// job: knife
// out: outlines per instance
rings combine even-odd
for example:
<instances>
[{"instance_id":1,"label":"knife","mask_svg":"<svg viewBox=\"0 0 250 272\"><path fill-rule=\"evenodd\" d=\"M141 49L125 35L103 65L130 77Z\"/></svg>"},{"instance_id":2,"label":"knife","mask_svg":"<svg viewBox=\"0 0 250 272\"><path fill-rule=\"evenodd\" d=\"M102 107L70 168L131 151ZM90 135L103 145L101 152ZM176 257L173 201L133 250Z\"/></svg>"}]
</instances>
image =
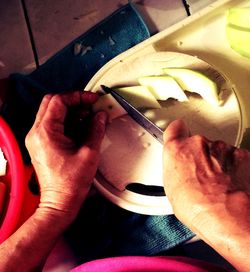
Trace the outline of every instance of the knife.
<instances>
[{"instance_id":1,"label":"knife","mask_svg":"<svg viewBox=\"0 0 250 272\"><path fill-rule=\"evenodd\" d=\"M119 94L112 89L104 85L101 85L102 90L107 94L111 94L118 103L127 111L128 115L142 127L147 131L162 144L163 144L163 131L150 120L143 114L132 105Z\"/></svg>"}]
</instances>

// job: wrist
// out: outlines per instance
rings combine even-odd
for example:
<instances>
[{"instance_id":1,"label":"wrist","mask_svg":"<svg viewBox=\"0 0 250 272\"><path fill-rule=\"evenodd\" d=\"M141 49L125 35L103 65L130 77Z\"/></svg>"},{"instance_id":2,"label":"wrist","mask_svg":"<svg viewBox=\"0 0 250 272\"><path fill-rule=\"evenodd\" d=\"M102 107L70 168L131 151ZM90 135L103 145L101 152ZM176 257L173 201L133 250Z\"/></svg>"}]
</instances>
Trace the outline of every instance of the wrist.
<instances>
[{"instance_id":1,"label":"wrist","mask_svg":"<svg viewBox=\"0 0 250 272\"><path fill-rule=\"evenodd\" d=\"M87 190L85 195L73 194L65 192L57 192L53 190L54 191L50 191L42 192L41 195L39 206L39 211L43 213L47 216L50 216L55 217L59 219L62 218L63 220L67 220L71 221L74 220L78 213L82 205L82 204L86 198L88 193L88 191Z\"/></svg>"},{"instance_id":2,"label":"wrist","mask_svg":"<svg viewBox=\"0 0 250 272\"><path fill-rule=\"evenodd\" d=\"M219 232L221 233L213 236L215 237L208 237L206 236L203 240L222 256L238 271L245 272L249 271L250 261L249 255L250 245L250 232L245 230L233 233L233 234L224 227L224 232Z\"/></svg>"},{"instance_id":3,"label":"wrist","mask_svg":"<svg viewBox=\"0 0 250 272\"><path fill-rule=\"evenodd\" d=\"M250 264L249 254L250 244L250 224L248 219L244 220L243 221L242 216L243 212L235 214L236 213L227 207L223 205L216 205L211 209L206 210L201 216L196 218L195 226L194 228L194 224L191 229L203 240L208 244L222 256L232 264L237 270L242 271L248 271Z\"/></svg>"},{"instance_id":4,"label":"wrist","mask_svg":"<svg viewBox=\"0 0 250 272\"><path fill-rule=\"evenodd\" d=\"M41 208L39 204L39 206L34 213L34 217L38 223L39 222L41 223L40 224L45 226L46 225L50 227L53 226L55 232L62 233L66 230L69 225L73 222L77 214L78 213L68 213L51 207L43 206Z\"/></svg>"},{"instance_id":5,"label":"wrist","mask_svg":"<svg viewBox=\"0 0 250 272\"><path fill-rule=\"evenodd\" d=\"M70 216L75 216L78 212L83 203L87 197L91 186L86 186L86 187L76 190L70 190L66 188L42 188L41 190L41 194L39 207L42 208L47 208L56 212L57 210L58 214L60 214Z\"/></svg>"}]
</instances>

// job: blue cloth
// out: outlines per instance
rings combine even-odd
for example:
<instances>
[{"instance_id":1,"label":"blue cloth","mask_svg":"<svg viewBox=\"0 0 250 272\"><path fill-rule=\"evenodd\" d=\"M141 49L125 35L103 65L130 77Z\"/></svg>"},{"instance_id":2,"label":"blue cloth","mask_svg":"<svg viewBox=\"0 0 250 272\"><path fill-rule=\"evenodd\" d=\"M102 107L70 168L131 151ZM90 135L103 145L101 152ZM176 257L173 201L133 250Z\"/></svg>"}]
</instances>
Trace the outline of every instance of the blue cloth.
<instances>
[{"instance_id":1,"label":"blue cloth","mask_svg":"<svg viewBox=\"0 0 250 272\"><path fill-rule=\"evenodd\" d=\"M24 138L34 122L35 116L42 98L46 93L54 93L83 88L95 73L108 61L120 53L144 40L150 36L148 29L140 16L132 5L128 4L121 8L89 31L73 41L67 46L29 75L13 74L10 78L11 85L9 96L2 112L3 116L9 124L17 138L26 162L29 163L29 156L24 144ZM84 261L103 257L123 255L155 255L167 250L191 238L194 234L173 216L149 216L132 213L116 206L98 194L88 199L76 221L66 234L77 255ZM82 44L82 52L75 51L75 44Z\"/></svg>"},{"instance_id":2,"label":"blue cloth","mask_svg":"<svg viewBox=\"0 0 250 272\"><path fill-rule=\"evenodd\" d=\"M84 262L101 258L119 256L149 256L167 254L169 250L190 239L194 234L173 215L165 216L151 216L134 213L123 209L106 200L105 198L97 194L87 200L82 208L78 217L66 233L65 237L71 246L79 260L79 264Z\"/></svg>"}]
</instances>

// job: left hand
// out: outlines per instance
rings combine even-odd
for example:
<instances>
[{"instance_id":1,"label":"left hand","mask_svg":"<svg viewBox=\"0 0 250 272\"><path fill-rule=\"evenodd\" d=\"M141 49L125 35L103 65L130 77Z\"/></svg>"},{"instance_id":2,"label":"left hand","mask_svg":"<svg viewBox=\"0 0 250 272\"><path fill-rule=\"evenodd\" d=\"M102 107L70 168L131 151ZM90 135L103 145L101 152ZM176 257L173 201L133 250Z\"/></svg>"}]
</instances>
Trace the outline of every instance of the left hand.
<instances>
[{"instance_id":1,"label":"left hand","mask_svg":"<svg viewBox=\"0 0 250 272\"><path fill-rule=\"evenodd\" d=\"M46 95L41 104L33 126L28 134L26 138L26 145L31 157L32 163L37 174L40 186L41 198L39 208L52 209L61 213L75 216L81 205L88 193L97 169L99 158L99 153L101 142L104 136L107 117L106 112L100 112L95 114L90 124L90 130L84 143L76 145L74 141L65 135L65 122L68 111L74 107L85 106L89 107L92 104L97 101L98 97L96 93L79 91L57 95Z\"/></svg>"}]
</instances>

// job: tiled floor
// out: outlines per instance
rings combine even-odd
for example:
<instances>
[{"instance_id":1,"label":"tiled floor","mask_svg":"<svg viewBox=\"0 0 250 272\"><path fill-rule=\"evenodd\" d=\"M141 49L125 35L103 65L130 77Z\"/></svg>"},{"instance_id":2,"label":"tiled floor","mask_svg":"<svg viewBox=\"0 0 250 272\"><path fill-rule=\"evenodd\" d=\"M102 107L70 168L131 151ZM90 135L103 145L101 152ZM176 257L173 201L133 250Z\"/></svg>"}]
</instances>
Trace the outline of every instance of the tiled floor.
<instances>
[{"instance_id":1,"label":"tiled floor","mask_svg":"<svg viewBox=\"0 0 250 272\"><path fill-rule=\"evenodd\" d=\"M41 64L76 37L85 32L118 8L128 2L127 0L109 0L105 1L99 0L56 0L52 1L48 0L41 1L35 0L4 0L0 2L0 40L1 44L0 59L0 97L2 92L1 82L8 77L10 73L17 72L26 73L31 71L36 68L36 64ZM157 32L162 30L186 17L187 13L182 0L134 0L138 8L153 32ZM186 5L192 13L215 1L213 0L188 0Z\"/></svg>"},{"instance_id":2,"label":"tiled floor","mask_svg":"<svg viewBox=\"0 0 250 272\"><path fill-rule=\"evenodd\" d=\"M25 20L22 5L20 0L13 0L7 1L3 0L5 1L0 1L0 42L1 46L0 55L0 79L8 77L9 73L22 71L23 72L27 72L30 68L34 68L34 61L33 54L30 42L30 39Z\"/></svg>"},{"instance_id":3,"label":"tiled floor","mask_svg":"<svg viewBox=\"0 0 250 272\"><path fill-rule=\"evenodd\" d=\"M72 40L89 29L114 11L119 7L127 3L127 0L109 0L105 1L99 0L55 0L51 1L47 0L42 1L34 0L4 0L0 2L0 40L1 44L0 59L0 107L5 91L6 78L12 73L16 72L27 73L33 70L66 45ZM187 13L181 0L171 1L173 0L136 0L137 6L152 30L157 32L173 24L186 17Z\"/></svg>"},{"instance_id":4,"label":"tiled floor","mask_svg":"<svg viewBox=\"0 0 250 272\"><path fill-rule=\"evenodd\" d=\"M15 72L24 73L28 73L40 65L75 38L89 29L114 11L119 7L127 3L127 0L64 0L1 0L0 5L0 42L1 46L0 55L0 107L6 90L6 82L9 75ZM210 4L216 0L192 0L186 1L185 6L182 0L134 0L140 12L149 26L152 32L156 33L185 18L189 12L193 13ZM45 271L67 271L74 263L74 258L72 258L61 266L58 265L58 260L66 259L65 256L71 256L64 243L61 240L49 261L46 267Z\"/></svg>"},{"instance_id":5,"label":"tiled floor","mask_svg":"<svg viewBox=\"0 0 250 272\"><path fill-rule=\"evenodd\" d=\"M72 40L84 32L114 11L119 7L127 3L127 0L109 0L105 1L97 0L77 0L73 1L69 0L56 0L52 1L46 0L42 1L34 0L4 0L0 2L0 28L1 32L0 39L1 44L0 61L0 80L7 77L10 73L17 72L25 73L35 69L35 59L40 64L42 63ZM187 16L182 0L134 0L138 8L154 32L159 31L179 21ZM215 0L190 0L188 3L192 11L196 11L202 7L214 1Z\"/></svg>"},{"instance_id":6,"label":"tiled floor","mask_svg":"<svg viewBox=\"0 0 250 272\"><path fill-rule=\"evenodd\" d=\"M5 1L0 1L0 40L1 47L0 54L0 107L1 105L1 98L5 92L6 83L6 79L10 73L19 72L27 72L31 69L29 68L34 69L34 61L32 49L30 43L30 38L27 29L22 6L20 0L12 0L8 1L4 0Z\"/></svg>"},{"instance_id":7,"label":"tiled floor","mask_svg":"<svg viewBox=\"0 0 250 272\"><path fill-rule=\"evenodd\" d=\"M42 1L25 0L28 15L33 35L37 53L40 64L76 37L85 32L90 28L106 17L118 8L128 2L127 0L109 0L105 1L99 0L76 0L73 5L71 0L67 0L61 1L57 0L52 2L48 0ZM138 7L143 13L147 17L148 21L154 22L155 30L158 31L182 19L186 16L186 12L181 1L161 0L156 1L150 0L146 0L144 1L134 1L138 3ZM166 20L165 16L172 13L172 16L167 16L170 19Z\"/></svg>"}]
</instances>

